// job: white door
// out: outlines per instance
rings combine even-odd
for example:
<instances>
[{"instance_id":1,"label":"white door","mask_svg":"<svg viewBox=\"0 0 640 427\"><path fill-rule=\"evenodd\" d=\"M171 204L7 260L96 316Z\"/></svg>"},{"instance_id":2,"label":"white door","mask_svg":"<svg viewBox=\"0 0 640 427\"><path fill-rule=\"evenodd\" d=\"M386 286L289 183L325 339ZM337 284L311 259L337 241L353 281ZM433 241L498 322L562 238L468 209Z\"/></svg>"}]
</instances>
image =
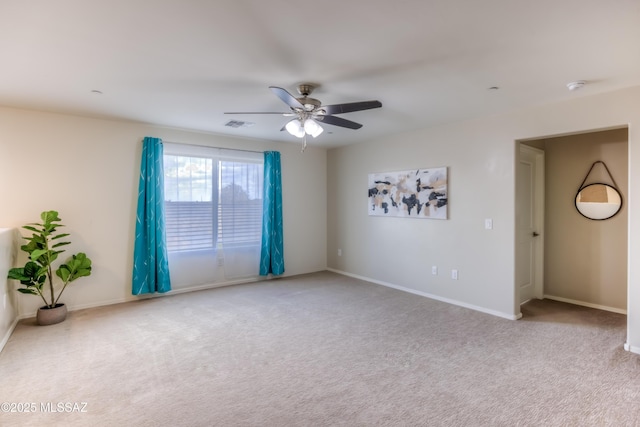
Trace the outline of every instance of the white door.
<instances>
[{"instance_id":1,"label":"white door","mask_svg":"<svg viewBox=\"0 0 640 427\"><path fill-rule=\"evenodd\" d=\"M543 295L543 248L544 244L543 227L544 203L544 151L520 144L519 159L516 170L516 251L515 255L516 263L516 288L518 302L521 304L533 298L541 299Z\"/></svg>"}]
</instances>

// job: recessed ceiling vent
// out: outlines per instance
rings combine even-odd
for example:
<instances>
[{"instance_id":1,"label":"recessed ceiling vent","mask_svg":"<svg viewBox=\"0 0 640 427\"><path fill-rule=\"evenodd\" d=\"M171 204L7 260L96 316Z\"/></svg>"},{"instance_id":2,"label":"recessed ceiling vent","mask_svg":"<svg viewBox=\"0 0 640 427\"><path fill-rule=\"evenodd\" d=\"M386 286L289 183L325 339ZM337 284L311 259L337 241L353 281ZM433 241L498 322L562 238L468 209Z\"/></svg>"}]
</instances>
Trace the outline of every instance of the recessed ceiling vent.
<instances>
[{"instance_id":1,"label":"recessed ceiling vent","mask_svg":"<svg viewBox=\"0 0 640 427\"><path fill-rule=\"evenodd\" d=\"M579 80L577 81L568 83L567 86L567 88L571 91L579 90L580 89L585 86L587 82L583 80Z\"/></svg>"},{"instance_id":2,"label":"recessed ceiling vent","mask_svg":"<svg viewBox=\"0 0 640 427\"><path fill-rule=\"evenodd\" d=\"M256 123L252 122L250 122L235 120L231 120L224 124L226 126L234 128L247 128L252 126Z\"/></svg>"}]
</instances>

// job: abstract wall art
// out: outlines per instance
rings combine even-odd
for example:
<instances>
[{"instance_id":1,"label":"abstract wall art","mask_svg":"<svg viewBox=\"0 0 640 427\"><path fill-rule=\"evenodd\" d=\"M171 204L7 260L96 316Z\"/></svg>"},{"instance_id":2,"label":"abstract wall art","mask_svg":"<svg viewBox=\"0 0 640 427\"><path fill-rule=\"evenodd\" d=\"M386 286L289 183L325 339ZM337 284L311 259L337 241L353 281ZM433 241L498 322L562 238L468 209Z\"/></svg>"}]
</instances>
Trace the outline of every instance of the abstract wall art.
<instances>
[{"instance_id":1,"label":"abstract wall art","mask_svg":"<svg viewBox=\"0 0 640 427\"><path fill-rule=\"evenodd\" d=\"M447 189L447 167L440 167L396 172L374 173L368 175L368 214L374 216L403 217L437 219L447 219L448 194Z\"/></svg>"}]
</instances>

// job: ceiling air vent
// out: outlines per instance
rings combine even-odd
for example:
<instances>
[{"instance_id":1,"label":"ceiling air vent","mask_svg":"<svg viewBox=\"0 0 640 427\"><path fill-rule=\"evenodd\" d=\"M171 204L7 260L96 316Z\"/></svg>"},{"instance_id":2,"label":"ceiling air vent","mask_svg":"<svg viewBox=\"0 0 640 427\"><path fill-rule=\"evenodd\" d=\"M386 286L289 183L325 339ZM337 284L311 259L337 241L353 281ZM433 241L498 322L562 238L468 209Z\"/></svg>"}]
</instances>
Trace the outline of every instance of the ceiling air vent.
<instances>
[{"instance_id":1,"label":"ceiling air vent","mask_svg":"<svg viewBox=\"0 0 640 427\"><path fill-rule=\"evenodd\" d=\"M253 126L256 123L243 121L233 120L231 120L224 124L226 126L234 128L245 128Z\"/></svg>"}]
</instances>

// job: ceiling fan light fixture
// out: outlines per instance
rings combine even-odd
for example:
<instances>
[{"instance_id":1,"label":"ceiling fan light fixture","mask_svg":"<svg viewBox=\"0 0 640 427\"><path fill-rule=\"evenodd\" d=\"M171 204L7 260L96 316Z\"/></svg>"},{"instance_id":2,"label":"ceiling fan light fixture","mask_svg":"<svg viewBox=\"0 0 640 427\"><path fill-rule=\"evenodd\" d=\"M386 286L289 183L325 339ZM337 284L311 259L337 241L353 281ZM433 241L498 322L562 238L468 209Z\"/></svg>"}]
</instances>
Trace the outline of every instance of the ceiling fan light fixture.
<instances>
[{"instance_id":1,"label":"ceiling fan light fixture","mask_svg":"<svg viewBox=\"0 0 640 427\"><path fill-rule=\"evenodd\" d=\"M323 131L323 128L314 120L309 118L305 120L304 125L304 131L308 134L315 138L320 135Z\"/></svg>"},{"instance_id":2,"label":"ceiling fan light fixture","mask_svg":"<svg viewBox=\"0 0 640 427\"><path fill-rule=\"evenodd\" d=\"M300 120L296 119L290 121L286 124L285 129L292 135L296 137L301 138L305 135L305 130Z\"/></svg>"}]
</instances>

